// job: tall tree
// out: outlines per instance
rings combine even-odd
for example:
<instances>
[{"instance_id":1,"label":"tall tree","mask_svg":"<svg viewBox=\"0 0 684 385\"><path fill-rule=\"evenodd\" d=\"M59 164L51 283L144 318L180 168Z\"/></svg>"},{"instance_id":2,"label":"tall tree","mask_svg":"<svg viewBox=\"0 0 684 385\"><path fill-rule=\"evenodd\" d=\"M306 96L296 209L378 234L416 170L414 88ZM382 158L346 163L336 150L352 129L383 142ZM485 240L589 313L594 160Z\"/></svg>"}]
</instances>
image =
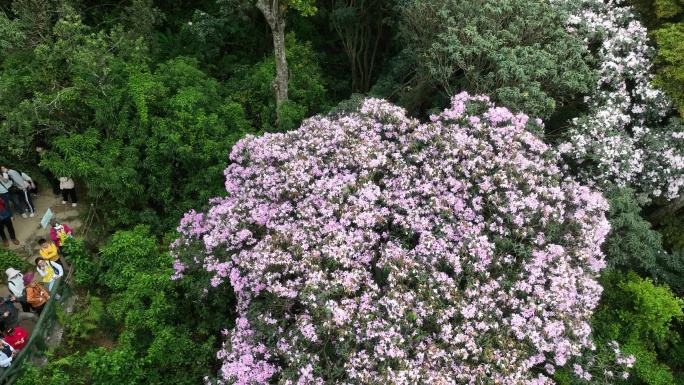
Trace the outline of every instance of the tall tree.
<instances>
[{"instance_id":1,"label":"tall tree","mask_svg":"<svg viewBox=\"0 0 684 385\"><path fill-rule=\"evenodd\" d=\"M334 8L330 14L330 22L342 40L342 44L348 59L351 72L351 91L365 93L370 90L371 80L376 64L376 56L379 49L386 44L380 44L381 40L385 34L385 25L384 18L388 16L390 9L386 0L346 0L335 2Z\"/></svg>"},{"instance_id":2,"label":"tall tree","mask_svg":"<svg viewBox=\"0 0 684 385\"><path fill-rule=\"evenodd\" d=\"M590 344L588 319L602 291L595 280L604 264L600 247L608 228L605 199L565 176L550 148L528 131L540 129L536 121L493 105L487 97L454 96L452 106L426 124L406 116L405 111L379 99L367 99L356 113L308 119L296 132L247 137L234 145L226 175L227 198L215 199L206 215L191 211L180 223L181 238L172 245L178 279L205 269L214 276L206 282L208 294L230 283L236 295L238 318L218 356L223 362L221 381L235 384L336 383L466 383L473 378L493 378L498 383L550 383L549 376Z\"/></svg>"},{"instance_id":3,"label":"tall tree","mask_svg":"<svg viewBox=\"0 0 684 385\"><path fill-rule=\"evenodd\" d=\"M280 109L288 100L288 92L289 74L286 57L285 26L285 16L290 7L298 10L303 16L312 15L317 10L314 4L315 0L257 0L256 6L263 14L272 31L276 69L276 76L270 86L270 90L275 95L278 118L278 122L280 122Z\"/></svg>"},{"instance_id":4,"label":"tall tree","mask_svg":"<svg viewBox=\"0 0 684 385\"><path fill-rule=\"evenodd\" d=\"M591 58L582 41L564 29L568 14L546 2L534 0L496 0L492 1L438 0L411 0L400 5L401 40L405 47L403 54L413 62L400 76L409 76L412 81L398 87L403 100L425 104L428 98L414 98L416 94L424 93L435 98L439 95L452 96L463 91L475 94L485 93L505 107L537 117L545 118L550 116L558 106L591 89L596 76L589 66ZM444 103L448 99L442 97L439 102Z\"/></svg>"}]
</instances>

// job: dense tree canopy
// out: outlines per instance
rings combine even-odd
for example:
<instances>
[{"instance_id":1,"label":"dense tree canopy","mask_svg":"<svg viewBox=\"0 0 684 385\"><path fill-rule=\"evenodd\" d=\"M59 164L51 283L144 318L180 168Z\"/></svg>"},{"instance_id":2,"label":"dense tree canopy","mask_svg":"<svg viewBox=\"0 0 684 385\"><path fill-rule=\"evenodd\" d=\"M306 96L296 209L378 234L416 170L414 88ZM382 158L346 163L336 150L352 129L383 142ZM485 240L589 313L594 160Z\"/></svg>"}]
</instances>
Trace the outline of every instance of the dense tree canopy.
<instances>
[{"instance_id":1,"label":"dense tree canopy","mask_svg":"<svg viewBox=\"0 0 684 385\"><path fill-rule=\"evenodd\" d=\"M11 0L0 3L0 160L37 178L43 195L47 184L34 159L34 144L47 144L41 166L57 174L74 176L87 216L87 229L64 248L78 296L73 314L60 314L67 342L51 351L46 366L25 372L21 384L108 384L301 382L515 383L684 385L684 323L680 298L684 293L684 130L682 124L682 0L493 0L382 0L174 1ZM0 258L4 266L23 267L22 258L9 249Z\"/></svg>"},{"instance_id":2,"label":"dense tree canopy","mask_svg":"<svg viewBox=\"0 0 684 385\"><path fill-rule=\"evenodd\" d=\"M591 57L579 38L569 33L564 27L568 14L546 2L528 0L465 1L461 0L421 1L408 1L401 9L401 39L415 70L415 76L398 92L406 94L402 99L416 100L416 93L431 93L436 89L451 96L463 91L488 94L500 104L515 111L522 111L536 117L549 117L557 106L589 91L596 75L590 68Z\"/></svg>"},{"instance_id":3,"label":"dense tree canopy","mask_svg":"<svg viewBox=\"0 0 684 385\"><path fill-rule=\"evenodd\" d=\"M234 163L226 170L228 197L217 200L206 214L189 213L179 227L185 237L176 243L178 277L186 273L186 266L198 264L215 274L210 285L219 287L225 279L237 293L239 317L222 352L224 381L238 384L312 382L448 383L454 379L467 382L487 375L497 382L535 381L541 383L590 344L588 320L601 292L595 279L604 264L599 245L608 231L605 199L563 175L548 148L525 128L539 129L539 122L491 104L487 98L458 94L451 107L425 124L406 117L404 111L381 100L368 99L356 114L309 119L300 129L285 134L248 137L236 144L230 157ZM183 244L202 241L207 253L187 260Z\"/></svg>"}]
</instances>

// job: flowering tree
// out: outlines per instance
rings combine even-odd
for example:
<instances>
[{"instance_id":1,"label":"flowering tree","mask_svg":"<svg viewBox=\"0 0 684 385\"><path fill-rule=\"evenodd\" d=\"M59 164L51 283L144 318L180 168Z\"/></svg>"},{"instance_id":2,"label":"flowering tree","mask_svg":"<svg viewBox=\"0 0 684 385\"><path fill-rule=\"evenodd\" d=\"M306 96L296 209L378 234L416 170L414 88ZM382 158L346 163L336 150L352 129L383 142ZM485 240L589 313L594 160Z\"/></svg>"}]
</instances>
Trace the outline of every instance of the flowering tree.
<instances>
[{"instance_id":1,"label":"flowering tree","mask_svg":"<svg viewBox=\"0 0 684 385\"><path fill-rule=\"evenodd\" d=\"M586 98L588 112L571 123L567 139L559 148L567 159L577 164L579 173L584 180L594 182L604 186L631 186L641 193L653 197L677 198L684 185L684 129L679 119L665 120L674 111L671 103L664 93L650 85L653 79L651 66L654 50L648 46L647 30L637 19L632 8L620 6L621 1L584 0L580 1L553 0L556 5L563 8L571 8L574 14L568 21L567 29L585 39L588 46L596 46L595 54L601 64L599 68L600 77L593 92Z\"/></svg>"},{"instance_id":2,"label":"flowering tree","mask_svg":"<svg viewBox=\"0 0 684 385\"><path fill-rule=\"evenodd\" d=\"M216 198L207 214L188 212L178 228L182 235L172 246L177 279L196 268L209 270L213 288L229 283L236 295L238 318L218 356L223 361L221 382L240 384L390 383L395 384L474 382L478 378L491 378L493 383L552 383L551 373L591 346L589 320L602 291L595 279L604 264L600 246L608 230L605 199L564 175L551 149L528 131L541 129L541 122L494 106L487 97L459 94L452 99L452 106L426 124L405 116L405 111L379 99L366 100L358 112L343 116L311 118L297 131L246 138L234 145L226 175L227 198Z\"/></svg>"}]
</instances>

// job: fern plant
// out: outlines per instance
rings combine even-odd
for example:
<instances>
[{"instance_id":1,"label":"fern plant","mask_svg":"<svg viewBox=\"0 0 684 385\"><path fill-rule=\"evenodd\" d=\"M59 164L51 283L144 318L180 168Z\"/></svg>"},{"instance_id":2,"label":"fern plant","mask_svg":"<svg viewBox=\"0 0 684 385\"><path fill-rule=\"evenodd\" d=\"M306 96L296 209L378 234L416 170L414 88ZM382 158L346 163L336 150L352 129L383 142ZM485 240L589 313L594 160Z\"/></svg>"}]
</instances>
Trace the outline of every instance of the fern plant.
<instances>
[{"instance_id":1,"label":"fern plant","mask_svg":"<svg viewBox=\"0 0 684 385\"><path fill-rule=\"evenodd\" d=\"M70 347L77 341L83 341L92 335L94 331L99 329L100 320L105 312L104 305L102 301L99 297L93 296L88 293L83 301L77 304L76 310L71 315L60 307L56 307L58 319L65 329L68 343Z\"/></svg>"}]
</instances>

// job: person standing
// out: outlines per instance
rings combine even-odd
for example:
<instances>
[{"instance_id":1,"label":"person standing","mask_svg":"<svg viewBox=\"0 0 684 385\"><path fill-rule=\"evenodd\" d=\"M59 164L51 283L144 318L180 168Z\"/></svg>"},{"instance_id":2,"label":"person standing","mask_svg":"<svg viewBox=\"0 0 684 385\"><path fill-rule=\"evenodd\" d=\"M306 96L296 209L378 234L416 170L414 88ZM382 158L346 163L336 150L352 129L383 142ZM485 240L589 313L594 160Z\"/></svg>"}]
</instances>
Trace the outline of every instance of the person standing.
<instances>
[{"instance_id":1,"label":"person standing","mask_svg":"<svg viewBox=\"0 0 684 385\"><path fill-rule=\"evenodd\" d=\"M59 180L55 176L53 173L42 165L42 156L44 156L46 149L43 144L40 143L35 146L36 156L36 163L40 168L41 172L46 178L52 187L52 191L54 198L58 198L61 192Z\"/></svg>"},{"instance_id":2,"label":"person standing","mask_svg":"<svg viewBox=\"0 0 684 385\"><path fill-rule=\"evenodd\" d=\"M3 174L7 174L12 183L18 190L17 194L27 205L30 217L35 217L35 207L32 201L31 194L31 189L35 188L33 181L27 174L4 166L0 166L0 170ZM21 215L25 218L25 214Z\"/></svg>"},{"instance_id":3,"label":"person standing","mask_svg":"<svg viewBox=\"0 0 684 385\"><path fill-rule=\"evenodd\" d=\"M63 276L64 270L62 266L59 263L47 261L40 257L35 259L37 271L42 277L42 282L46 284L48 291L51 291L55 281Z\"/></svg>"},{"instance_id":4,"label":"person standing","mask_svg":"<svg viewBox=\"0 0 684 385\"><path fill-rule=\"evenodd\" d=\"M6 208L4 200L0 196L0 235L3 241L4 247L9 247L9 242L4 230L6 228L7 228L10 238L15 245L19 245L20 243L16 236L12 221L10 209Z\"/></svg>"},{"instance_id":5,"label":"person standing","mask_svg":"<svg viewBox=\"0 0 684 385\"><path fill-rule=\"evenodd\" d=\"M26 286L27 300L33 309L39 315L40 315L45 305L50 297L49 292L41 285L34 278L34 274L27 274L24 278Z\"/></svg>"},{"instance_id":6,"label":"person standing","mask_svg":"<svg viewBox=\"0 0 684 385\"><path fill-rule=\"evenodd\" d=\"M10 217L13 217L12 213L9 206L10 201L15 205L19 213L23 218L28 218L23 207L19 200L17 193L20 189L18 187L14 186L7 173L5 172L0 172L0 197L4 200L6 208L10 213Z\"/></svg>"},{"instance_id":7,"label":"person standing","mask_svg":"<svg viewBox=\"0 0 684 385\"><path fill-rule=\"evenodd\" d=\"M26 289L24 283L24 275L19 271L15 269L10 267L6 271L8 278L8 288L10 292L17 300L21 304L23 312L27 312L31 311L31 307L26 300Z\"/></svg>"},{"instance_id":8,"label":"person standing","mask_svg":"<svg viewBox=\"0 0 684 385\"><path fill-rule=\"evenodd\" d=\"M53 243L49 242L43 238L40 238L38 242L40 247L39 252L41 257L47 261L56 262L63 266L66 266L62 260L59 252L57 246Z\"/></svg>"},{"instance_id":9,"label":"person standing","mask_svg":"<svg viewBox=\"0 0 684 385\"><path fill-rule=\"evenodd\" d=\"M59 180L63 199L62 204L67 204L69 197L71 197L72 207L76 207L78 201L75 190L75 184L72 178L68 177L60 177Z\"/></svg>"},{"instance_id":10,"label":"person standing","mask_svg":"<svg viewBox=\"0 0 684 385\"><path fill-rule=\"evenodd\" d=\"M2 304L0 306L0 321L2 322L2 326L1 330L4 330L9 327L15 327L22 321L27 319L31 320L36 323L38 322L38 316L30 312L26 312L20 311L14 306L13 300L14 296L10 296L10 298L6 298L2 300Z\"/></svg>"},{"instance_id":11,"label":"person standing","mask_svg":"<svg viewBox=\"0 0 684 385\"><path fill-rule=\"evenodd\" d=\"M72 230L65 224L60 224L59 222L55 222L50 230L50 236L53 241L59 250L61 251L61 248L66 238L72 234Z\"/></svg>"}]
</instances>

